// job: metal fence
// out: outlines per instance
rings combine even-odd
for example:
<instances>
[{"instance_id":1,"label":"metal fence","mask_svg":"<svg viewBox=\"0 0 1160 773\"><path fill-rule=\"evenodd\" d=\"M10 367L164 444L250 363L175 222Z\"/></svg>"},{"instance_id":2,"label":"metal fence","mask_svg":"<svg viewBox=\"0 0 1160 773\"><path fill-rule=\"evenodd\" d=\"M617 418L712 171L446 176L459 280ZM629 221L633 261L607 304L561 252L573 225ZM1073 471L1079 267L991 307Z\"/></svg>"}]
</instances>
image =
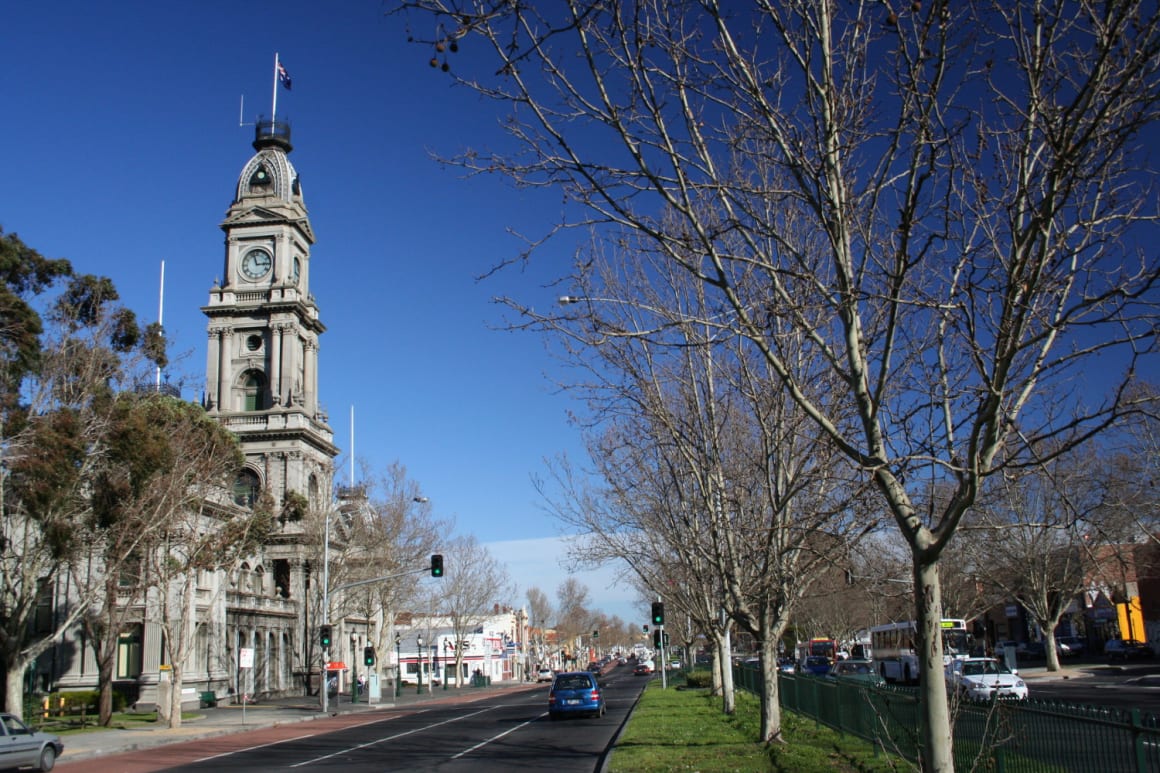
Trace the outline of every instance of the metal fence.
<instances>
[{"instance_id":1,"label":"metal fence","mask_svg":"<svg viewBox=\"0 0 1160 773\"><path fill-rule=\"evenodd\" d=\"M1160 718L1153 713L1034 700L1015 702L970 703L951 698L955 770L1018 773L1049 771L1084 773L1160 773ZM879 748L913 761L918 760L920 711L917 689L897 686L878 687L820 677L778 673L781 708L812 718L838 731L863 738ZM734 669L735 687L760 695L761 673L757 668L738 666Z\"/></svg>"}]
</instances>

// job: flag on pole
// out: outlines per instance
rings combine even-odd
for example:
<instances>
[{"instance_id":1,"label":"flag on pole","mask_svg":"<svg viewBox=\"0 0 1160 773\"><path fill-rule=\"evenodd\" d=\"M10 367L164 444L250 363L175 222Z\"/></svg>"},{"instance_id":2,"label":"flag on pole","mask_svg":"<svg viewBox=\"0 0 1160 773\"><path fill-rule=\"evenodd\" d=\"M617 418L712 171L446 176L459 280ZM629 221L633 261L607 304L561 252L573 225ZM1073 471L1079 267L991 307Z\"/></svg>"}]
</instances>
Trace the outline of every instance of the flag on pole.
<instances>
[{"instance_id":1,"label":"flag on pole","mask_svg":"<svg viewBox=\"0 0 1160 773\"><path fill-rule=\"evenodd\" d=\"M287 90L291 90L291 79L285 67L279 62L277 65L277 72L278 80Z\"/></svg>"}]
</instances>

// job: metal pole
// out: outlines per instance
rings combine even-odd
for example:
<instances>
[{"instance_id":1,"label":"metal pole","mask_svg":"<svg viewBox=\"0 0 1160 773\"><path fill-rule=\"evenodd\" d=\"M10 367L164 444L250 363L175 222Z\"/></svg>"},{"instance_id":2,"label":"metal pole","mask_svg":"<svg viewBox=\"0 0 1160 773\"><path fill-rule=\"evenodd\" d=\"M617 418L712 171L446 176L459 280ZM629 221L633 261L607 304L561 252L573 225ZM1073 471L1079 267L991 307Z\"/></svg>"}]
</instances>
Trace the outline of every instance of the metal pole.
<instances>
[{"instance_id":1,"label":"metal pole","mask_svg":"<svg viewBox=\"0 0 1160 773\"><path fill-rule=\"evenodd\" d=\"M328 624L329 618L329 519L330 513L328 508L324 516L323 593L322 625ZM327 665L329 661L329 647L322 647L322 666L321 670L322 692L321 704L323 713L328 712L328 701L329 683ZM275 90L276 88L276 72L275 74Z\"/></svg>"},{"instance_id":2,"label":"metal pole","mask_svg":"<svg viewBox=\"0 0 1160 773\"><path fill-rule=\"evenodd\" d=\"M423 641L421 635L417 637L417 654L418 676L417 695L421 695L423 687Z\"/></svg>"},{"instance_id":3,"label":"metal pole","mask_svg":"<svg viewBox=\"0 0 1160 773\"><path fill-rule=\"evenodd\" d=\"M395 697L401 697L401 677L402 673L401 654L401 637L396 635L395 640L397 653L396 664L395 689Z\"/></svg>"}]
</instances>

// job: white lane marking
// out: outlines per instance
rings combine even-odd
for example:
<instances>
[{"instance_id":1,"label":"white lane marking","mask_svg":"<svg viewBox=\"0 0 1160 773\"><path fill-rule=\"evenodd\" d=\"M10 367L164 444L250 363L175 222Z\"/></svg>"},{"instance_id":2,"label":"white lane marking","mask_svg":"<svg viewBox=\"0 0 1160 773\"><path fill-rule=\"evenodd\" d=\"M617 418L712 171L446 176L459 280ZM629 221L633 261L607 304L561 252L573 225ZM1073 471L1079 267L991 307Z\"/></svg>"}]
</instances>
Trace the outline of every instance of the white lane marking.
<instances>
[{"instance_id":1,"label":"white lane marking","mask_svg":"<svg viewBox=\"0 0 1160 773\"><path fill-rule=\"evenodd\" d=\"M452 760L458 759L511 733L525 726L541 719L548 714L546 712L533 719L524 722L479 743L451 757Z\"/></svg>"},{"instance_id":2,"label":"white lane marking","mask_svg":"<svg viewBox=\"0 0 1160 773\"><path fill-rule=\"evenodd\" d=\"M462 720L490 710L486 708L474 712L396 734L340 750L333 753L291 765L292 769L323 761L339 755L359 750L387 741L393 740L430 729Z\"/></svg>"},{"instance_id":3,"label":"white lane marking","mask_svg":"<svg viewBox=\"0 0 1160 773\"><path fill-rule=\"evenodd\" d=\"M274 746L291 741L312 737L317 734L310 734L281 740L230 751L194 760L195 763L208 761L241 753Z\"/></svg>"}]
</instances>

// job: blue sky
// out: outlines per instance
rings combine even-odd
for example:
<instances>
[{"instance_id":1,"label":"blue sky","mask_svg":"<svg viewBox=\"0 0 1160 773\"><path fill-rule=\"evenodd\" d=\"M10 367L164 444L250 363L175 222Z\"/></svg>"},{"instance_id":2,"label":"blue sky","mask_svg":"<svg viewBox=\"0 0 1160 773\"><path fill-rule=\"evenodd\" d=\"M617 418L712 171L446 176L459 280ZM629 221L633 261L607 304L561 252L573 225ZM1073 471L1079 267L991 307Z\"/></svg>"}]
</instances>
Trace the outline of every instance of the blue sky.
<instances>
[{"instance_id":1,"label":"blue sky","mask_svg":"<svg viewBox=\"0 0 1160 773\"><path fill-rule=\"evenodd\" d=\"M493 297L512 296L531 306L549 306L560 292L546 286L551 276L566 269L567 255L479 282L475 279L523 244L508 231L539 236L559 215L559 194L519 191L499 179L464 179L430 157L500 138L492 108L429 67L430 51L407 43L401 20L387 18L380 0L253 2L95 2L42 0L8 4L0 14L0 86L6 114L0 125L0 225L49 257L68 257L79 271L111 276L127 304L146 322L157 318L160 263L165 260L164 322L175 360L169 374L187 399L200 399L205 367L206 319L200 310L224 264L222 222L241 168L252 154L253 126L239 127L239 99L245 95L245 121L269 115L275 51L292 77L293 89L278 94L278 117L292 121L294 153L317 242L312 251L311 288L328 329L321 340L320 391L347 471L354 406L356 457L380 468L399 459L443 517L455 518L457 530L496 545L496 555L509 556L521 603L530 584L551 594L566 575L553 557L562 526L544 513L530 480L551 456L581 457L578 434L566 421L570 402L546 378L556 367L538 336L501 331L503 313ZM635 623L645 619L628 592L608 589L611 571L579 575L599 608Z\"/></svg>"}]
</instances>

